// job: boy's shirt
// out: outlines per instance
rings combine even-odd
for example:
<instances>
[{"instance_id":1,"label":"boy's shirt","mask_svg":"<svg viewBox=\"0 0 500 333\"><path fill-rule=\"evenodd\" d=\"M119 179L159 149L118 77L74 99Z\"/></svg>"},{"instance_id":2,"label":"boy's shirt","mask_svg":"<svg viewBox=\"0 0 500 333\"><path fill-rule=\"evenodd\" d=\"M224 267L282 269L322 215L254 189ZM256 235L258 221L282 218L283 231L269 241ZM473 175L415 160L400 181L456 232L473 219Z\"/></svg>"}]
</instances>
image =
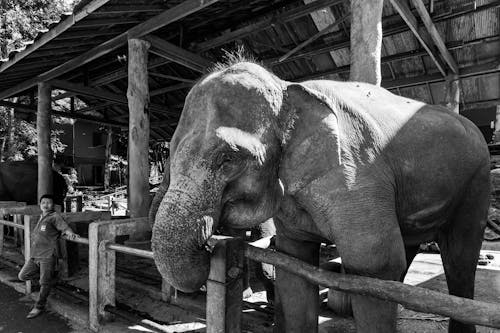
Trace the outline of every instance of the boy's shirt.
<instances>
[{"instance_id":1,"label":"boy's shirt","mask_svg":"<svg viewBox=\"0 0 500 333\"><path fill-rule=\"evenodd\" d=\"M61 215L56 212L51 212L46 215L41 217L33 232L31 248L31 258L49 258L52 256L57 254L58 245L57 241L61 233L64 232L70 228L61 216Z\"/></svg>"}]
</instances>

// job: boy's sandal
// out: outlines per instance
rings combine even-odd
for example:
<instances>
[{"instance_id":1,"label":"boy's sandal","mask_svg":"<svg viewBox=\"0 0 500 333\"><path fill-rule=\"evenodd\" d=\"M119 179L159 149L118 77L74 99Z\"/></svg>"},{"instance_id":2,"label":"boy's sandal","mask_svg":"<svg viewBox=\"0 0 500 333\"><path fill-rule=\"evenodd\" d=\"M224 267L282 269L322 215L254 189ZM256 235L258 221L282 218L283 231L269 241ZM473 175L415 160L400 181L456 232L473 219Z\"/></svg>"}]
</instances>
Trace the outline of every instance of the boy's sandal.
<instances>
[{"instance_id":1,"label":"boy's sandal","mask_svg":"<svg viewBox=\"0 0 500 333\"><path fill-rule=\"evenodd\" d=\"M43 311L42 309L34 308L33 308L28 314L26 318L29 319L35 318L36 317L40 315Z\"/></svg>"}]
</instances>

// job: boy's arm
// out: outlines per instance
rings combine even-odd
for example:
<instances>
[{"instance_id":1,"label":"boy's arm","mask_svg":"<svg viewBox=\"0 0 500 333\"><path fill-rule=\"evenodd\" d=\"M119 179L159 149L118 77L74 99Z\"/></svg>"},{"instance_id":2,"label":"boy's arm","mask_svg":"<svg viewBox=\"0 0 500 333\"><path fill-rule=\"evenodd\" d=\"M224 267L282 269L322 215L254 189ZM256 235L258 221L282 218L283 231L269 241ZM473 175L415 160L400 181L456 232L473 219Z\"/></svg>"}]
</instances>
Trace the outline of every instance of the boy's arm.
<instances>
[{"instance_id":1,"label":"boy's arm","mask_svg":"<svg viewBox=\"0 0 500 333\"><path fill-rule=\"evenodd\" d=\"M55 214L55 220L54 224L57 230L61 232L63 236L65 236L70 239L74 239L78 237L78 235L73 232L73 231L62 217L61 215L57 214Z\"/></svg>"}]
</instances>

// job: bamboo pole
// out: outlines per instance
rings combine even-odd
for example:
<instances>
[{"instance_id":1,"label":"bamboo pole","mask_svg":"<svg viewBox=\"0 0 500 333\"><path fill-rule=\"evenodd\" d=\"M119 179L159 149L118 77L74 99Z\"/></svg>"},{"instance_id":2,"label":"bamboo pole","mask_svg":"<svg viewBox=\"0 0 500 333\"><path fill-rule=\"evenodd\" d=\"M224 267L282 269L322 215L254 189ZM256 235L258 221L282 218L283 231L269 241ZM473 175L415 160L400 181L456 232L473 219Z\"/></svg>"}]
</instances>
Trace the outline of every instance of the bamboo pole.
<instances>
[{"instance_id":1,"label":"bamboo pole","mask_svg":"<svg viewBox=\"0 0 500 333\"><path fill-rule=\"evenodd\" d=\"M500 304L483 302L450 295L424 288L407 285L400 282L383 280L355 275L334 273L326 271L308 264L290 256L277 252L246 245L245 250L245 256L256 261L268 263L296 274L314 283L334 289L366 296L371 296L384 300L398 303L409 309L420 312L437 314L453 318L464 323L480 325L489 327L500 328Z\"/></svg>"}]
</instances>

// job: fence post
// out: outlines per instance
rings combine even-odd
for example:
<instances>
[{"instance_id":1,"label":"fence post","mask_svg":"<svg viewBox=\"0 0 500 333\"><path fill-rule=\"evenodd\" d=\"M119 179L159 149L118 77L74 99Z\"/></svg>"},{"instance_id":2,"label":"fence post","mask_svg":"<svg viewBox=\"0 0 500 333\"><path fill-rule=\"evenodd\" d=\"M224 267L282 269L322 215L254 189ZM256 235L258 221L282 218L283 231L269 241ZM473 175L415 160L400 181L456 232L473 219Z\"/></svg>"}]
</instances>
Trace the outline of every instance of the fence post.
<instances>
[{"instance_id":1,"label":"fence post","mask_svg":"<svg viewBox=\"0 0 500 333\"><path fill-rule=\"evenodd\" d=\"M113 224L106 222L94 222L89 225L89 326L94 331L99 331L100 320L109 320L112 316L105 311L105 305L115 306L115 259L116 261L115 251L106 249L106 242L114 242L116 232Z\"/></svg>"},{"instance_id":2,"label":"fence post","mask_svg":"<svg viewBox=\"0 0 500 333\"><path fill-rule=\"evenodd\" d=\"M173 295L175 293L175 289L164 279L162 277L161 293L161 297L164 302L170 303Z\"/></svg>"},{"instance_id":3,"label":"fence post","mask_svg":"<svg viewBox=\"0 0 500 333\"><path fill-rule=\"evenodd\" d=\"M209 279L207 281L207 303L206 307L207 333L236 333L241 332L241 323L243 280L243 267L244 261L243 240L236 238L223 238L218 238L211 258Z\"/></svg>"},{"instance_id":4,"label":"fence post","mask_svg":"<svg viewBox=\"0 0 500 333\"><path fill-rule=\"evenodd\" d=\"M25 262L29 261L31 257L31 229L32 221L38 221L36 220L40 217L39 216L33 215L25 215L24 218L24 252ZM26 283L26 294L30 294L32 290L31 280L27 280L25 283Z\"/></svg>"}]
</instances>

